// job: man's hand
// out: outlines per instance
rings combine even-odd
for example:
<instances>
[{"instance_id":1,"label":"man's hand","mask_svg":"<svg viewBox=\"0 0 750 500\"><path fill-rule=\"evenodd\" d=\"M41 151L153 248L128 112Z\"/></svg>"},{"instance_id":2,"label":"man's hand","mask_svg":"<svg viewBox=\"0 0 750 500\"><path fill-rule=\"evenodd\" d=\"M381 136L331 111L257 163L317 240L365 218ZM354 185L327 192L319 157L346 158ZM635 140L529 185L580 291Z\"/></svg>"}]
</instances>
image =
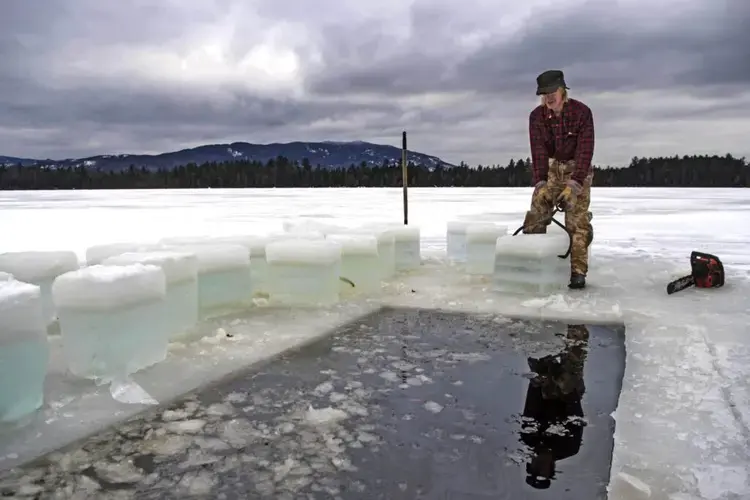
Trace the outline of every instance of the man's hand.
<instances>
[{"instance_id":1,"label":"man's hand","mask_svg":"<svg viewBox=\"0 0 750 500\"><path fill-rule=\"evenodd\" d=\"M533 199L537 199L541 202L552 203L552 198L546 181L539 181L536 185L532 197Z\"/></svg>"},{"instance_id":2,"label":"man's hand","mask_svg":"<svg viewBox=\"0 0 750 500\"><path fill-rule=\"evenodd\" d=\"M578 195L582 192L582 186L577 182L573 180L569 180L561 193L556 200L557 205L566 210L574 206L577 200Z\"/></svg>"}]
</instances>

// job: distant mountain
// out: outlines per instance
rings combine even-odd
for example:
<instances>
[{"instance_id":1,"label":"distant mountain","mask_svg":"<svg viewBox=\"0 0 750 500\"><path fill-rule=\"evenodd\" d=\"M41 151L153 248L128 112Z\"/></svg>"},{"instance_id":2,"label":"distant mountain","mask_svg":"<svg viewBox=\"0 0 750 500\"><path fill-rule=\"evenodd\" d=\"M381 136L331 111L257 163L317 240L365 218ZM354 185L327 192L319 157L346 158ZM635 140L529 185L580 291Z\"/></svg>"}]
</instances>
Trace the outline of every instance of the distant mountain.
<instances>
[{"instance_id":1,"label":"distant mountain","mask_svg":"<svg viewBox=\"0 0 750 500\"><path fill-rule=\"evenodd\" d=\"M358 166L363 162L371 166L382 165L385 161L389 164L398 164L401 160L401 150L394 146L382 145L359 141L347 142L323 141L325 142L301 142L262 144L254 144L242 142L209 145L156 155L134 155L130 154L102 155L76 159L54 160L37 160L0 156L0 164L11 165L34 165L51 168L78 166L105 171L121 171L133 165L137 168L144 167L149 170L170 169L192 163L199 164L210 162L218 163L242 160L266 162L279 156L301 163L304 158L308 159L311 165L329 169L348 167L352 165ZM436 157L416 152L408 151L408 161L430 167L444 166L449 167L455 166Z\"/></svg>"},{"instance_id":2,"label":"distant mountain","mask_svg":"<svg viewBox=\"0 0 750 500\"><path fill-rule=\"evenodd\" d=\"M16 165L20 164L24 166L34 165L39 163L39 160L31 159L27 158L23 158L4 156L0 155L0 165Z\"/></svg>"}]
</instances>

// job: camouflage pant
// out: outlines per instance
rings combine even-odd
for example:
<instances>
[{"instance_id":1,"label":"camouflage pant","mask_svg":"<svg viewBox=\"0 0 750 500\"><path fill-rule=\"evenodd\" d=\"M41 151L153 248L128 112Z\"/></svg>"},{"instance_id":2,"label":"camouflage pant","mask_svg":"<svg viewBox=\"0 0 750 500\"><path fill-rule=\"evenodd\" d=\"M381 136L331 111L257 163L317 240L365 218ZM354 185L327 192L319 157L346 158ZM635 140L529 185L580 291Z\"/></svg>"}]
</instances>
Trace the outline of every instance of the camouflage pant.
<instances>
[{"instance_id":1,"label":"camouflage pant","mask_svg":"<svg viewBox=\"0 0 750 500\"><path fill-rule=\"evenodd\" d=\"M582 191L577 197L573 207L565 211L565 226L572 235L572 245L570 258L571 266L571 272L586 275L588 271L588 249L593 239L592 214L589 210L590 204L590 190L593 177L593 172L585 180L582 187ZM552 201L543 200L536 196L532 197L530 210L527 214L524 224L527 228L524 232L531 233L546 233L546 225L554 209L555 201L565 187L575 167L574 161L562 162L555 160L550 160L547 185Z\"/></svg>"}]
</instances>

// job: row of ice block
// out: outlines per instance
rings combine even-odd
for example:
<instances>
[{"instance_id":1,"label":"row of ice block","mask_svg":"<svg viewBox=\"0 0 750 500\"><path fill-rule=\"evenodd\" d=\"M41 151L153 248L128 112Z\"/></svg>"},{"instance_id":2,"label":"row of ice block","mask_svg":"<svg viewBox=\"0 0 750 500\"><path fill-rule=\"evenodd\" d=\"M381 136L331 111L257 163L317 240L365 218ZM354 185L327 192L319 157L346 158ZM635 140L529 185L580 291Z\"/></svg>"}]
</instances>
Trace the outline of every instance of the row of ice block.
<instances>
[{"instance_id":1,"label":"row of ice block","mask_svg":"<svg viewBox=\"0 0 750 500\"><path fill-rule=\"evenodd\" d=\"M0 422L14 421L41 407L48 358L47 323L54 314L59 321L63 351L70 372L80 377L107 380L126 376L164 360L170 340L189 340L198 320L214 313L248 306L260 283L273 299L292 304L335 303L343 291L373 292L379 289L382 281L398 270L414 268L420 264L419 229L368 228L333 234L291 233L268 238L248 237L212 238L171 238L152 245L120 244L91 247L87 253L88 266L80 267L73 252L25 252L0 255L0 267L16 273L0 272ZM21 277L37 283L22 282Z\"/></svg>"},{"instance_id":2,"label":"row of ice block","mask_svg":"<svg viewBox=\"0 0 750 500\"><path fill-rule=\"evenodd\" d=\"M498 225L490 223L474 223L467 221L455 221L448 224L447 231L447 252L450 262L464 263L467 274L477 275L493 275L494 290L505 293L545 293L562 288L568 281L570 270L570 260L557 257L566 253L570 243L569 235L557 226L549 226L546 234L519 234L515 236L509 234L507 226Z\"/></svg>"}]
</instances>

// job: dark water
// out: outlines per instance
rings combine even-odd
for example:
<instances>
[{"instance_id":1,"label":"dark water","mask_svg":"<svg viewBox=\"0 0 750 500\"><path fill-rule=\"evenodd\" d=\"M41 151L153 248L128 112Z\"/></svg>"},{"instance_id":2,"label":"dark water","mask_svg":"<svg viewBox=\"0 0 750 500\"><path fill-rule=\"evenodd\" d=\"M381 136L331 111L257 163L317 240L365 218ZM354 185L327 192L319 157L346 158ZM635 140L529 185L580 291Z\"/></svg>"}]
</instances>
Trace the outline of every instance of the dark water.
<instances>
[{"instance_id":1,"label":"dark water","mask_svg":"<svg viewBox=\"0 0 750 500\"><path fill-rule=\"evenodd\" d=\"M422 310L385 309L336 331L331 337L207 388L26 467L15 476L0 481L0 492L10 495L25 491L30 498L384 499L567 499L584 500L605 499L613 444L614 420L609 416L616 406L624 369L623 328L532 322Z\"/></svg>"}]
</instances>

